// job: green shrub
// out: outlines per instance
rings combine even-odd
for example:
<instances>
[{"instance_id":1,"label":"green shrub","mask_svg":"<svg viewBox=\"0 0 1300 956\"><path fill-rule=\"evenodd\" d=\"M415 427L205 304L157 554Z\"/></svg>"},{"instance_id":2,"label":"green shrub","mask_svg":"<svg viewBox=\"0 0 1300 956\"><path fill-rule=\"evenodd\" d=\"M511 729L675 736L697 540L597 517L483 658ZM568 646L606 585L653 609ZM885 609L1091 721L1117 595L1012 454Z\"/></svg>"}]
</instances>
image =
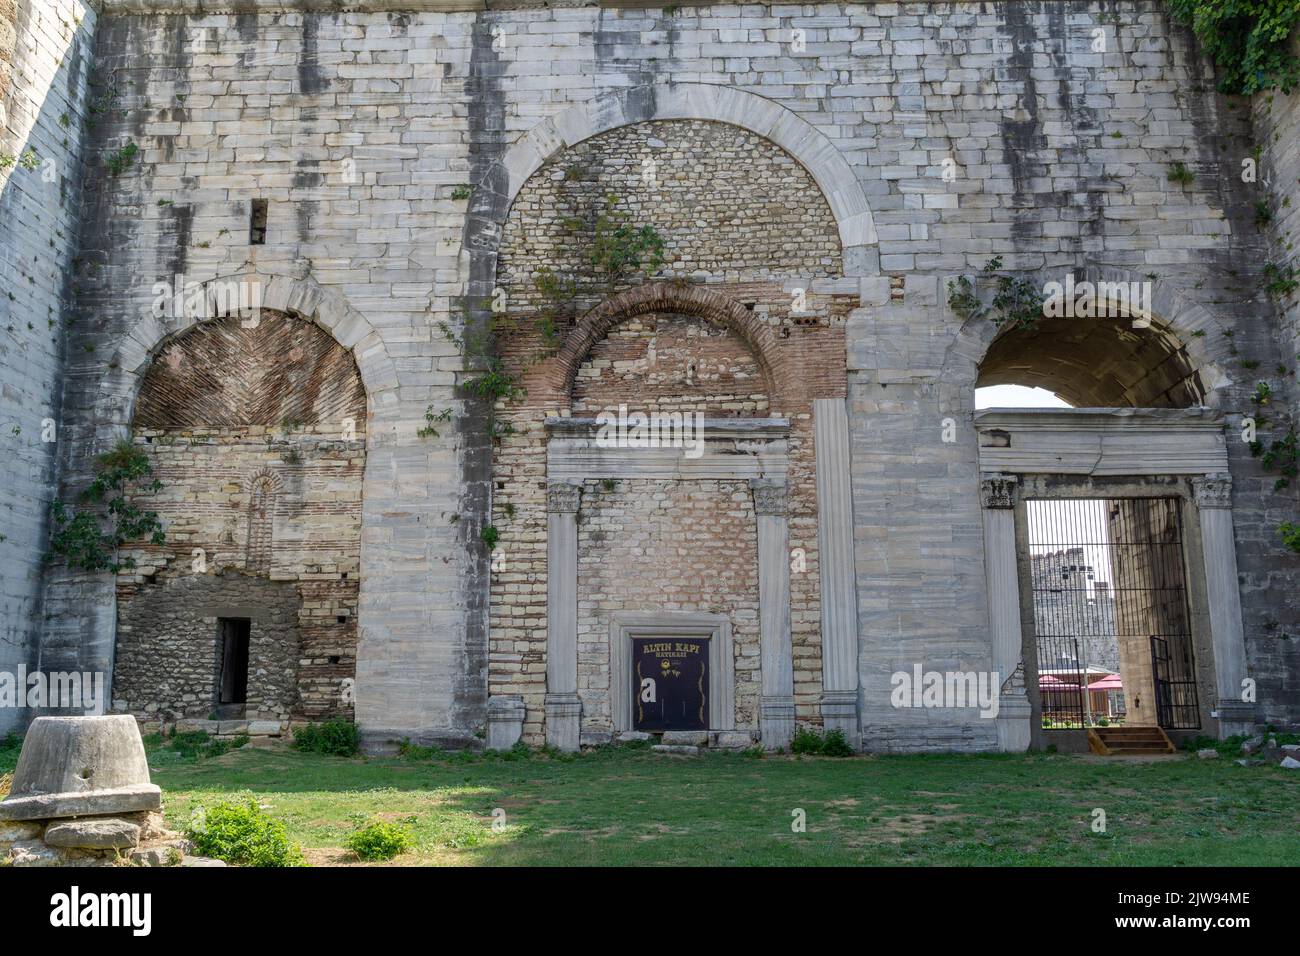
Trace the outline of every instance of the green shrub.
<instances>
[{"instance_id":1,"label":"green shrub","mask_svg":"<svg viewBox=\"0 0 1300 956\"><path fill-rule=\"evenodd\" d=\"M791 745L791 752L795 754L816 755L834 757L847 757L855 754L843 731L837 729L828 731L824 736L813 728L800 725L796 729Z\"/></svg>"},{"instance_id":2,"label":"green shrub","mask_svg":"<svg viewBox=\"0 0 1300 956\"><path fill-rule=\"evenodd\" d=\"M350 834L345 844L346 848L355 853L360 859L370 861L389 860L415 846L415 840L408 830L396 824L376 820L368 823Z\"/></svg>"},{"instance_id":3,"label":"green shrub","mask_svg":"<svg viewBox=\"0 0 1300 956\"><path fill-rule=\"evenodd\" d=\"M168 743L169 747L184 756L189 757L195 757L202 756L214 742L206 731L192 731L186 732L174 733Z\"/></svg>"},{"instance_id":4,"label":"green shrub","mask_svg":"<svg viewBox=\"0 0 1300 956\"><path fill-rule=\"evenodd\" d=\"M340 719L334 719L317 724L306 725L295 730L293 736L294 746L301 751L336 756L356 756L360 749L360 739L358 727L352 722Z\"/></svg>"},{"instance_id":5,"label":"green shrub","mask_svg":"<svg viewBox=\"0 0 1300 956\"><path fill-rule=\"evenodd\" d=\"M838 729L834 729L827 732L823 740L822 752L824 756L835 757L846 757L855 755L855 751L848 741L843 731Z\"/></svg>"},{"instance_id":6,"label":"green shrub","mask_svg":"<svg viewBox=\"0 0 1300 956\"><path fill-rule=\"evenodd\" d=\"M216 858L235 865L263 867L280 867L304 865L300 849L289 841L284 825L271 817L250 797L243 802L224 801L210 807L199 807L186 830L186 836L194 845L196 854Z\"/></svg>"}]
</instances>

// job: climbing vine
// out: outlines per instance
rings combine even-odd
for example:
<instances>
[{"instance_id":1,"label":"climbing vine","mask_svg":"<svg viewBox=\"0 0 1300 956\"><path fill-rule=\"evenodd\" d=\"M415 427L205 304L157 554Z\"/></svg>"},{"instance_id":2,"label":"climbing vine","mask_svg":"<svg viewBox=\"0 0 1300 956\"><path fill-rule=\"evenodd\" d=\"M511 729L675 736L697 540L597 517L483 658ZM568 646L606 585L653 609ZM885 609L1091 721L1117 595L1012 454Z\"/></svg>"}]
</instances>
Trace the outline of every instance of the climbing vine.
<instances>
[{"instance_id":1,"label":"climbing vine","mask_svg":"<svg viewBox=\"0 0 1300 956\"><path fill-rule=\"evenodd\" d=\"M161 483L153 477L148 456L124 438L112 450L96 458L94 479L80 496L80 500L97 508L77 511L60 500L51 503L52 533L49 560L62 559L71 567L92 572L107 570L114 572L134 567L134 559L129 556L118 562L117 551L124 542L146 538L155 545L163 544L165 538L160 520L155 512L141 509L131 499L133 495L142 492L154 493L161 488Z\"/></svg>"},{"instance_id":2,"label":"climbing vine","mask_svg":"<svg viewBox=\"0 0 1300 956\"><path fill-rule=\"evenodd\" d=\"M626 215L615 210L620 197L606 194L603 209L564 219L562 225L576 243L586 242L583 258L591 265L590 271L580 275L561 275L548 268L539 269L533 284L539 301L534 327L542 339L542 348L527 358L527 367L552 356L560 343L562 329L577 317L577 304L584 294L595 292L608 293L637 273L652 275L664 264L664 240L652 226L633 224ZM514 432L512 424L498 421L494 410L499 399L516 400L526 392L506 367L497 347L497 333L508 320L502 308L503 294L481 303L489 313L486 322L473 323L468 308L464 310L461 335L456 333L446 322L438 324L441 334L456 347L474 374L460 384L463 393L484 401L488 410L488 435L495 441ZM437 412L431 404L425 412L426 425L416 432L421 437L439 437L438 424L449 422L453 414L448 407Z\"/></svg>"},{"instance_id":3,"label":"climbing vine","mask_svg":"<svg viewBox=\"0 0 1300 956\"><path fill-rule=\"evenodd\" d=\"M1218 88L1223 93L1247 95L1280 87L1287 95L1300 85L1300 60L1289 51L1289 37L1300 20L1300 4L1293 0L1168 0L1175 19L1191 26L1199 42L1215 63L1220 75Z\"/></svg>"}]
</instances>

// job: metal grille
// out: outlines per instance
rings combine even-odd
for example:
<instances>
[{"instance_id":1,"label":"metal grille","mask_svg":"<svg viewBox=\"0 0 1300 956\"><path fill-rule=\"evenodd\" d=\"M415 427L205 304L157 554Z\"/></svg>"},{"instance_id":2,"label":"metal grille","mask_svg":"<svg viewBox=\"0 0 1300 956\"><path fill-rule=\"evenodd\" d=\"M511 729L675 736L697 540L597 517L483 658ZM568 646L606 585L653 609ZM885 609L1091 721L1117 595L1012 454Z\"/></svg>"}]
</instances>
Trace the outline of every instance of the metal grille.
<instances>
[{"instance_id":1,"label":"metal grille","mask_svg":"<svg viewBox=\"0 0 1300 956\"><path fill-rule=\"evenodd\" d=\"M1053 729L1124 723L1155 724L1175 730L1200 726L1182 551L1181 514L1177 498L1128 498L1114 499L1029 500L1027 506L1039 697L1044 727Z\"/></svg>"}]
</instances>

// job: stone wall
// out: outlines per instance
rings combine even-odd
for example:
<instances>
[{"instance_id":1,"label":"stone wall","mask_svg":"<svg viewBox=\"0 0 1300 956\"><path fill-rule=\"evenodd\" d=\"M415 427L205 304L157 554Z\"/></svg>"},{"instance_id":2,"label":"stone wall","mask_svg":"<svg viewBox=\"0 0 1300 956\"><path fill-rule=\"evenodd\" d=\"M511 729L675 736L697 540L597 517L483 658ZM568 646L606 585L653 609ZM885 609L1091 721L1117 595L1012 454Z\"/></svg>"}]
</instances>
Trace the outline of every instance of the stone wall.
<instances>
[{"instance_id":1,"label":"stone wall","mask_svg":"<svg viewBox=\"0 0 1300 956\"><path fill-rule=\"evenodd\" d=\"M674 256L766 322L787 361L827 396L845 384L828 332L846 339L859 623L860 708L868 748L895 750L991 747L993 729L970 713L901 713L889 707L889 673L918 663L942 669L988 669L990 657L975 437L969 423L980 360L994 335L987 323L964 323L945 306L945 282L996 257L1038 283L1097 273L1153 282L1155 310L1205 372L1206 402L1236 416L1252 410L1253 370L1290 363L1271 304L1255 292L1270 253L1232 145L1250 141L1250 116L1213 93L1213 74L1159 0L708 7L620 10L590 7L465 13L368 11L157 14L133 0L97 28L98 71L119 93L95 124L80 256L94 266L82 275L64 379L60 480L69 492L86 482L90 460L128 427L142 357L172 330L145 317L152 284L181 271L199 279L248 272L274 279L278 306L316 319L356 356L369 398L359 605L357 716L371 734L467 741L482 722L488 682L488 556L480 529L497 519L493 468L506 466L515 438L492 450L484 408L453 388L472 374L441 329L481 321L501 277L530 275L522 237L502 242L521 191L561 201L584 180L563 180L568 153L610 131L681 123L684 138L720 133L698 124L732 123L735 143L769 139L808 173L826 200L840 236L840 262L807 280L827 223L815 202L799 220L780 219L791 254L743 276L707 249ZM1294 720L1296 642L1278 639L1295 617L1297 558L1280 550L1275 524L1294 509L1294 488L1277 494L1244 443L1231 448L1238 551L1251 670L1259 679L1262 717ZM45 661L107 666L116 616L108 583L52 573L41 649ZM808 636L818 633L815 587L796 593L793 617L805 715L820 667ZM671 138L630 131L607 139L612 158L590 162L623 188L636 151ZM519 508L539 506L544 448L518 436ZM537 531L520 522L518 539L504 526L507 567L522 553L520 593L546 589L529 562ZM492 693L539 683L545 664L494 630L492 653L515 655L527 679L493 682ZM539 368L527 415L565 408L569 396ZM791 544L816 543L814 506L792 499ZM1264 137L1291 129L1293 107L1257 108ZM247 241L252 199L270 201L265 245ZM773 149L749 150L766 175L799 176ZM793 288L808 281L815 323L790 314ZM101 160L133 142L141 152L115 177ZM456 413L439 436L419 436L427 410ZM771 405L801 428L799 403L777 390ZM1167 179L1175 161L1196 174L1187 185ZM550 161L545 187L524 185Z\"/></svg>"},{"instance_id":2,"label":"stone wall","mask_svg":"<svg viewBox=\"0 0 1300 956\"><path fill-rule=\"evenodd\" d=\"M1263 226L1270 239L1267 259L1284 273L1300 281L1300 111L1300 89L1288 95L1279 90L1252 97L1254 136L1251 157L1241 156L1237 161L1258 157L1257 181L1242 186L1256 202L1264 203L1270 221ZM1292 555L1270 567L1260 561L1250 586L1261 598L1251 602L1249 651L1253 672L1265 675L1300 674L1300 596L1293 584L1298 560ZM1295 380L1300 361L1300 289L1272 297L1278 320L1274 328L1280 362L1272 368L1265 362L1247 381L1267 381L1288 404L1289 417L1262 408L1266 421L1259 437L1267 444L1284 437L1288 423L1300 430L1300 391ZM1259 534L1275 539L1280 522L1300 523L1300 485L1295 481L1280 494L1271 494L1275 473L1265 475L1259 486L1263 511ZM1275 723L1300 721L1296 711L1300 698L1294 678L1282 682L1287 694L1271 694L1263 710ZM1293 52L1300 56L1300 35L1292 41Z\"/></svg>"},{"instance_id":3,"label":"stone wall","mask_svg":"<svg viewBox=\"0 0 1300 956\"><path fill-rule=\"evenodd\" d=\"M71 299L80 220L81 158L97 3L69 0L35 3L0 0L0 224L0 364L4 371L0 395L0 599L0 670L13 672L19 663L35 666L41 629L41 559L46 549L49 505L54 492L55 456L64 423L58 412L65 326ZM32 716L0 708L0 733Z\"/></svg>"},{"instance_id":4,"label":"stone wall","mask_svg":"<svg viewBox=\"0 0 1300 956\"><path fill-rule=\"evenodd\" d=\"M321 718L352 714L350 679L355 678L363 473L365 461L365 396L353 357L315 325L266 311L251 329L232 318L203 323L166 344L146 376L137 407L135 444L148 452L160 489L139 502L157 512L165 529L166 543L132 548L135 567L118 574L118 622L114 688L115 707L141 716L206 717L215 708L220 616L251 618L247 717L253 719Z\"/></svg>"}]
</instances>

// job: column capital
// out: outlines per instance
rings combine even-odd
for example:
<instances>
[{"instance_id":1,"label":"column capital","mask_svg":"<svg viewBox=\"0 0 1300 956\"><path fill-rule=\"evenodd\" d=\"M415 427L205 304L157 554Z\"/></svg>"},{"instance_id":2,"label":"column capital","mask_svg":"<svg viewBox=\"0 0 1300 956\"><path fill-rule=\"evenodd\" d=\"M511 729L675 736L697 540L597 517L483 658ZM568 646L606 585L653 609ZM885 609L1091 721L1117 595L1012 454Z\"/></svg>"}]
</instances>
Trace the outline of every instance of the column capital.
<instances>
[{"instance_id":1,"label":"column capital","mask_svg":"<svg viewBox=\"0 0 1300 956\"><path fill-rule=\"evenodd\" d=\"M1194 498L1199 509L1211 509L1215 508L1224 509L1231 507L1231 495L1232 481L1230 476L1225 474L1217 474L1193 478L1192 483Z\"/></svg>"},{"instance_id":2,"label":"column capital","mask_svg":"<svg viewBox=\"0 0 1300 956\"><path fill-rule=\"evenodd\" d=\"M997 474L984 477L981 481L981 497L982 507L988 509L1010 509L1015 507L1015 496L1019 479L1013 475Z\"/></svg>"},{"instance_id":3,"label":"column capital","mask_svg":"<svg viewBox=\"0 0 1300 956\"><path fill-rule=\"evenodd\" d=\"M751 480L750 484L753 497L756 514L783 517L787 512L788 489L786 483L774 483L769 481Z\"/></svg>"},{"instance_id":4,"label":"column capital","mask_svg":"<svg viewBox=\"0 0 1300 956\"><path fill-rule=\"evenodd\" d=\"M547 487L547 513L574 513L579 512L582 486L566 482L548 482Z\"/></svg>"}]
</instances>

